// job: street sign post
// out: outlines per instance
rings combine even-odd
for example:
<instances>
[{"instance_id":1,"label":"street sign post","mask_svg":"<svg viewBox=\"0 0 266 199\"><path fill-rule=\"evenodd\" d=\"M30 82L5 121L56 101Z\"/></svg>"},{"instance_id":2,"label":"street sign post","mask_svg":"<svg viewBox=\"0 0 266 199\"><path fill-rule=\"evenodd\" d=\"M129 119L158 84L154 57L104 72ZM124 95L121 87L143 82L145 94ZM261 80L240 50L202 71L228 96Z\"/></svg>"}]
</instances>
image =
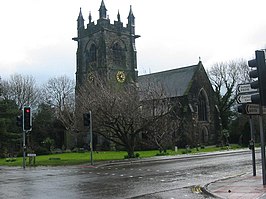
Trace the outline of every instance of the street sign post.
<instances>
[{"instance_id":1,"label":"street sign post","mask_svg":"<svg viewBox=\"0 0 266 199\"><path fill-rule=\"evenodd\" d=\"M258 80L252 81L251 84L251 88L256 89L258 89L258 92L253 94L251 98L252 103L260 105L259 106L259 119L260 131L261 151L261 157L262 173L263 185L266 185L266 180L265 151L265 142L264 138L263 121L263 106L266 106L266 70L265 55L265 51L263 50L256 50L255 55L256 53L256 59L249 60L248 62L248 66L256 69L249 72L249 77L252 78L258 78ZM247 111L254 112L252 111L257 112L257 108L252 108L252 107Z\"/></svg>"},{"instance_id":2,"label":"street sign post","mask_svg":"<svg viewBox=\"0 0 266 199\"><path fill-rule=\"evenodd\" d=\"M260 108L258 104L246 104L245 111L246 109L246 114L251 115L259 115L260 113ZM263 114L266 114L266 107L263 107Z\"/></svg>"},{"instance_id":3,"label":"street sign post","mask_svg":"<svg viewBox=\"0 0 266 199\"><path fill-rule=\"evenodd\" d=\"M253 89L251 88L251 84L249 83L247 84L238 84L237 87L237 93L240 93L238 94L243 93L251 93L259 91L257 89Z\"/></svg>"},{"instance_id":4,"label":"street sign post","mask_svg":"<svg viewBox=\"0 0 266 199\"><path fill-rule=\"evenodd\" d=\"M260 105L256 104L243 104L239 106L238 107L238 112L243 114L252 115L259 115L260 113ZM263 106L262 109L262 113L266 115L266 107Z\"/></svg>"},{"instance_id":5,"label":"street sign post","mask_svg":"<svg viewBox=\"0 0 266 199\"><path fill-rule=\"evenodd\" d=\"M249 72L249 77L252 78L258 78L258 80L251 82L251 88L260 90L259 91L259 92L251 96L251 101L256 104L259 104L259 123L260 129L261 149L261 159L262 171L263 185L266 185L266 170L265 161L266 163L265 154L265 142L263 124L263 106L266 106L266 70L265 55L265 51L263 50L257 50L256 52L255 50L256 59L250 60L248 62L248 66L256 69Z\"/></svg>"},{"instance_id":6,"label":"street sign post","mask_svg":"<svg viewBox=\"0 0 266 199\"><path fill-rule=\"evenodd\" d=\"M254 147L255 142L254 129L252 120L252 116L250 114L249 118L251 138L250 139L250 145L252 152L252 158L253 172L253 176L256 176L256 165L255 150L255 145Z\"/></svg>"},{"instance_id":7,"label":"street sign post","mask_svg":"<svg viewBox=\"0 0 266 199\"><path fill-rule=\"evenodd\" d=\"M247 104L245 110L246 110L246 114L253 115L259 115L260 111L259 113L260 109L259 111L259 105L257 104Z\"/></svg>"},{"instance_id":8,"label":"street sign post","mask_svg":"<svg viewBox=\"0 0 266 199\"><path fill-rule=\"evenodd\" d=\"M244 94L242 95L238 95L236 100L238 104L249 103L253 102L251 100L251 94Z\"/></svg>"},{"instance_id":9,"label":"street sign post","mask_svg":"<svg viewBox=\"0 0 266 199\"><path fill-rule=\"evenodd\" d=\"M238 104L242 104L251 103L252 101L252 95L257 92L258 92L258 89L255 89L251 88L251 84L250 83L246 83L244 84L238 84L237 87L236 92L237 90L237 96L236 100Z\"/></svg>"}]
</instances>

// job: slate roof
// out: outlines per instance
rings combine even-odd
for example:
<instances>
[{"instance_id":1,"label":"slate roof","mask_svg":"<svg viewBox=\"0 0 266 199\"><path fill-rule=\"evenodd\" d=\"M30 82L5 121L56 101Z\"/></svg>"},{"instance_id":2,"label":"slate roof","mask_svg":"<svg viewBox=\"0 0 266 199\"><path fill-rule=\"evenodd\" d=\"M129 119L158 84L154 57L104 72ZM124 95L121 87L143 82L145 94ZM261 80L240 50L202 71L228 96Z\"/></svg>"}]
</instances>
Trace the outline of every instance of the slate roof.
<instances>
[{"instance_id":1,"label":"slate roof","mask_svg":"<svg viewBox=\"0 0 266 199\"><path fill-rule=\"evenodd\" d=\"M190 88L193 77L195 73L201 64L201 62L200 62L196 65L195 65L174 69L160 72L144 75L139 76L138 79L138 83L140 91L147 91L151 85L156 85L162 87L166 96L169 97L178 97L186 95L186 91Z\"/></svg>"}]
</instances>

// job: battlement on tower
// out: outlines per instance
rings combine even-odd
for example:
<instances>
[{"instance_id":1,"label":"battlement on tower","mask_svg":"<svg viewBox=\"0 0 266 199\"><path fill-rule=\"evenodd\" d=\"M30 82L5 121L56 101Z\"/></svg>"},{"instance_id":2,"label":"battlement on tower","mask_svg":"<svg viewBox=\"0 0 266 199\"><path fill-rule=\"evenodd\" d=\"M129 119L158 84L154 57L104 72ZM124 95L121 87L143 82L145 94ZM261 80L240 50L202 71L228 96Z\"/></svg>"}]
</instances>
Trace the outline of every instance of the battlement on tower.
<instances>
[{"instance_id":1,"label":"battlement on tower","mask_svg":"<svg viewBox=\"0 0 266 199\"><path fill-rule=\"evenodd\" d=\"M131 28L127 25L127 27L124 27L122 22L118 21L114 21L114 24L111 24L109 19L99 19L96 24L93 22L88 23L86 28L82 29L79 30L79 37L83 37L91 35L101 31L108 31L115 32L122 35L123 34L128 35L132 34L130 32Z\"/></svg>"},{"instance_id":2,"label":"battlement on tower","mask_svg":"<svg viewBox=\"0 0 266 199\"><path fill-rule=\"evenodd\" d=\"M78 40L76 39L81 38L92 35L98 32L104 31L108 31L117 33L119 35L124 35L131 36L135 37L135 18L132 11L132 7L130 5L130 9L128 17L128 22L125 28L123 24L120 19L120 15L118 11L117 17L117 21L114 21L114 24L110 23L110 20L107 14L107 10L105 6L104 1L102 0L102 2L99 11L99 18L96 24L92 19L91 12L89 15L89 22L85 28L84 23L84 21L81 9L77 20L78 24L77 23L78 36L77 38L73 38L73 40Z\"/></svg>"}]
</instances>

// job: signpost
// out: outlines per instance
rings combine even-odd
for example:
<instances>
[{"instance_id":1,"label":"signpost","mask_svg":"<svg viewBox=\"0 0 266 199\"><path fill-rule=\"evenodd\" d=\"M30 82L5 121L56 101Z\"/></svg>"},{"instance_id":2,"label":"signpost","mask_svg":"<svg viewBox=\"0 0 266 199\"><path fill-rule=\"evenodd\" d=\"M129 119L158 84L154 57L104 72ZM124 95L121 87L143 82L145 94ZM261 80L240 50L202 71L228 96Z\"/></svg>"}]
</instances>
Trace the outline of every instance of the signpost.
<instances>
[{"instance_id":1,"label":"signpost","mask_svg":"<svg viewBox=\"0 0 266 199\"><path fill-rule=\"evenodd\" d=\"M247 84L238 84L237 87L237 96L236 100L238 104L242 104L251 103L252 101L252 97L251 97L254 93L258 92L258 89L255 89L251 88L251 84L249 83L245 83Z\"/></svg>"},{"instance_id":2,"label":"signpost","mask_svg":"<svg viewBox=\"0 0 266 199\"><path fill-rule=\"evenodd\" d=\"M236 100L238 104L249 103L253 102L251 100L251 94L244 94L242 95L238 95Z\"/></svg>"},{"instance_id":3,"label":"signpost","mask_svg":"<svg viewBox=\"0 0 266 199\"><path fill-rule=\"evenodd\" d=\"M253 89L251 88L251 84L249 83L247 84L238 84L237 87L237 93L240 93L238 94L243 93L254 93L258 91L257 89Z\"/></svg>"},{"instance_id":4,"label":"signpost","mask_svg":"<svg viewBox=\"0 0 266 199\"><path fill-rule=\"evenodd\" d=\"M251 87L254 89L258 89L258 92L252 95L251 100L254 104L259 104L259 123L260 129L261 149L262 177L263 181L263 185L266 185L266 170L265 161L266 163L265 154L265 142L263 124L263 106L266 106L266 70L265 55L265 51L263 50L258 50L256 51L255 52L256 58L248 61L248 66L255 69L249 72L249 77L252 78L259 78L256 80L251 82Z\"/></svg>"},{"instance_id":5,"label":"signpost","mask_svg":"<svg viewBox=\"0 0 266 199\"><path fill-rule=\"evenodd\" d=\"M246 114L253 115L258 115L259 113L259 105L257 104L247 104L245 109L246 113Z\"/></svg>"},{"instance_id":6,"label":"signpost","mask_svg":"<svg viewBox=\"0 0 266 199\"><path fill-rule=\"evenodd\" d=\"M245 110L246 112L246 114L251 115L259 115L260 113L260 108L258 104L246 104ZM266 107L263 107L263 114L266 114Z\"/></svg>"},{"instance_id":7,"label":"signpost","mask_svg":"<svg viewBox=\"0 0 266 199\"><path fill-rule=\"evenodd\" d=\"M251 137L249 145L250 145L250 149L252 150L252 158L253 172L253 176L256 176L256 166L255 151L255 141L254 130L252 121L252 117L250 114L249 118L250 128L250 133Z\"/></svg>"},{"instance_id":8,"label":"signpost","mask_svg":"<svg viewBox=\"0 0 266 199\"><path fill-rule=\"evenodd\" d=\"M256 168L255 155L254 140L254 136L252 119L252 115L260 115L262 107L261 108L259 104L249 104L252 103L252 96L253 94L258 92L258 89L255 89L251 88L251 84L249 83L245 83L247 84L241 84L237 85L237 96L236 100L238 104L241 104L241 106L239 107L242 112L243 113L249 115L250 128L251 134L250 145L252 152L252 158L253 172L253 176L256 176ZM263 108L263 114L265 114L266 112L266 108Z\"/></svg>"}]
</instances>

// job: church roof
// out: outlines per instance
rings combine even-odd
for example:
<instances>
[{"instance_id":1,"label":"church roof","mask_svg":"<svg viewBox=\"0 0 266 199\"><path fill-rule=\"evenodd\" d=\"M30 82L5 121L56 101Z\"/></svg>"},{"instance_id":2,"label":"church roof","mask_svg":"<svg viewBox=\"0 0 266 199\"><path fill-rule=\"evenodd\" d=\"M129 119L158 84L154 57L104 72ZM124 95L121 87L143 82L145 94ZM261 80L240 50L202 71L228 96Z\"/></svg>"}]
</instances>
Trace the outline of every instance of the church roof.
<instances>
[{"instance_id":1,"label":"church roof","mask_svg":"<svg viewBox=\"0 0 266 199\"><path fill-rule=\"evenodd\" d=\"M160 87L163 91L167 98L168 97L178 97L186 95L191 85L192 80L194 75L198 68L202 65L200 61L197 65L195 65L174 69L160 72L144 75L139 76L138 78L138 82L140 90L141 91L146 91L150 89L150 87Z\"/></svg>"}]
</instances>

